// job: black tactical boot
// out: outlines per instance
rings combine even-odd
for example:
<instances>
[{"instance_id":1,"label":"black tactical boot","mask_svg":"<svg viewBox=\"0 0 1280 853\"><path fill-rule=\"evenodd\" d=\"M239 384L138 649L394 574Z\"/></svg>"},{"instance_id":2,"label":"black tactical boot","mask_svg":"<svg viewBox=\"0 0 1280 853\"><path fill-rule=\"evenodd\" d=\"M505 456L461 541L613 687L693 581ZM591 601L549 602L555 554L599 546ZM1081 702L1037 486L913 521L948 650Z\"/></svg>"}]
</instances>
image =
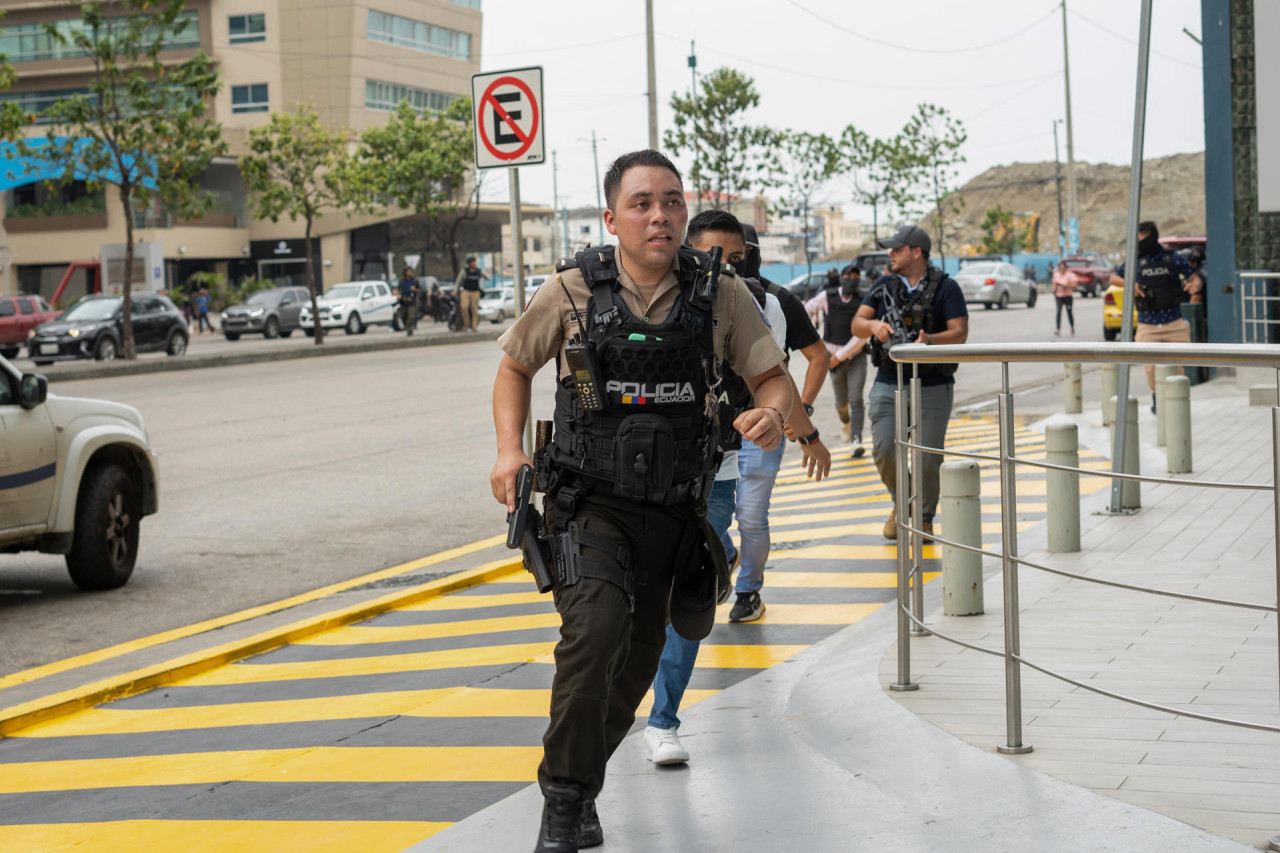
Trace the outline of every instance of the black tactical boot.
<instances>
[{"instance_id":1,"label":"black tactical boot","mask_svg":"<svg viewBox=\"0 0 1280 853\"><path fill-rule=\"evenodd\" d=\"M538 842L533 853L578 853L579 827L583 813L579 790L576 786L553 783L547 785Z\"/></svg>"},{"instance_id":2,"label":"black tactical boot","mask_svg":"<svg viewBox=\"0 0 1280 853\"><path fill-rule=\"evenodd\" d=\"M595 801L591 799L581 801L581 815L579 824L578 847L584 849L602 845L604 840L602 828L596 810Z\"/></svg>"}]
</instances>

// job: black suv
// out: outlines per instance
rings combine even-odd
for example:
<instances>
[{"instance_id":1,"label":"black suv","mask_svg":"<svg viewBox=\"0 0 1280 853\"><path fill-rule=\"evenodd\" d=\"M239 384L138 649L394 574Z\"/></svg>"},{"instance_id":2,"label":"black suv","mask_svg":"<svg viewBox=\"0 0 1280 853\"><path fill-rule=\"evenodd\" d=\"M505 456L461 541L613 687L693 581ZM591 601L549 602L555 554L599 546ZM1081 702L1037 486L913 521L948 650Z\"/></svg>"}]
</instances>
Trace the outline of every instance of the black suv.
<instances>
[{"instance_id":1,"label":"black suv","mask_svg":"<svg viewBox=\"0 0 1280 853\"><path fill-rule=\"evenodd\" d=\"M91 358L104 361L114 360L121 349L123 337L122 297L99 295L83 298L55 321L43 324L32 330L28 338L28 355L39 366L59 360ZM131 296L134 343L137 352L162 351L174 356L186 353L189 336L187 324L182 314L166 296L153 293L136 293Z\"/></svg>"},{"instance_id":2,"label":"black suv","mask_svg":"<svg viewBox=\"0 0 1280 853\"><path fill-rule=\"evenodd\" d=\"M283 287L257 291L250 294L244 302L226 309L221 315L221 327L226 339L233 341L247 333L260 333L266 338L289 337L295 329L300 328L299 319L300 311L309 301L309 293L306 287Z\"/></svg>"}]
</instances>

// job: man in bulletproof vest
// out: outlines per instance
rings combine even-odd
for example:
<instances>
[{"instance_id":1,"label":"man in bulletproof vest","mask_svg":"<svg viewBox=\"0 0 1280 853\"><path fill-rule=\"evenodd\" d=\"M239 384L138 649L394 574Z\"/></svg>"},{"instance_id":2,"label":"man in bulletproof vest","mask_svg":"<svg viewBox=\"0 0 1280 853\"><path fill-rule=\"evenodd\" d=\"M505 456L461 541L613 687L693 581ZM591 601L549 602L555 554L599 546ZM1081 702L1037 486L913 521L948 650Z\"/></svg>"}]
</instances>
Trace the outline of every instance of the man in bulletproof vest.
<instances>
[{"instance_id":1,"label":"man in bulletproof vest","mask_svg":"<svg viewBox=\"0 0 1280 853\"><path fill-rule=\"evenodd\" d=\"M1181 304L1202 290L1203 283L1186 258L1177 252L1166 249L1160 244L1158 227L1153 221L1143 221L1138 225L1138 269L1135 281L1135 306L1138 314L1134 342L1169 342L1190 343L1190 324L1181 314ZM1151 410L1155 411L1155 388L1154 365L1147 365L1145 369L1147 381L1153 395ZM1110 285L1124 287L1124 268L1122 264L1117 267L1110 280Z\"/></svg>"},{"instance_id":2,"label":"man in bulletproof vest","mask_svg":"<svg viewBox=\"0 0 1280 853\"><path fill-rule=\"evenodd\" d=\"M720 458L716 401L722 361L744 378L756 402L733 422L743 437L769 450L779 444L794 399L781 354L744 283L733 274L718 275L708 255L680 247L688 217L682 180L674 164L657 151L643 150L619 157L605 174L605 225L618 239L618 247L594 247L559 265L500 343L505 353L495 380L493 405L499 455L490 476L494 498L514 513L517 475L530 461L521 444L534 374L551 358L558 364L554 435L538 456L537 490L545 493L545 557L553 569L554 600L561 622L548 728L538 778L545 802L535 853L562 853L603 843L595 806L608 759L627 733L658 666L669 612L676 629L691 640L705 638L729 579L722 546L706 521L706 503Z\"/></svg>"},{"instance_id":3,"label":"man in bulletproof vest","mask_svg":"<svg viewBox=\"0 0 1280 853\"><path fill-rule=\"evenodd\" d=\"M865 295L861 289L861 270L852 263L843 269L838 287L829 287L812 297L805 306L810 318L825 314L823 338L829 353L829 368L844 440L849 444L854 458L864 456L863 430L865 415L863 395L867 369L866 340L853 336L852 321Z\"/></svg>"},{"instance_id":4,"label":"man in bulletproof vest","mask_svg":"<svg viewBox=\"0 0 1280 853\"><path fill-rule=\"evenodd\" d=\"M927 344L962 344L967 340L968 316L963 293L955 281L928 262L932 239L922 228L904 225L893 237L878 241L879 248L890 250L886 274L876 281L853 320L852 333L858 337L874 337L882 344L901 331L885 321L890 301L899 308L912 342ZM882 351L868 403L873 439L873 457L884 484L896 501L896 478L894 391L897 385L897 365ZM943 447L954 398L954 364L920 365L922 412L911 416L921 426L920 441L924 446ZM941 454L924 453L921 477L923 531L930 535L939 497ZM896 505L884 525L883 534L887 539L897 539L897 509ZM912 376L909 365L905 376Z\"/></svg>"},{"instance_id":5,"label":"man in bulletproof vest","mask_svg":"<svg viewBox=\"0 0 1280 853\"><path fill-rule=\"evenodd\" d=\"M455 283L459 305L459 310L462 314L464 327L473 332L478 332L478 307L482 291L481 281L490 277L484 271L479 269L475 257L468 257L464 268L457 276Z\"/></svg>"}]
</instances>

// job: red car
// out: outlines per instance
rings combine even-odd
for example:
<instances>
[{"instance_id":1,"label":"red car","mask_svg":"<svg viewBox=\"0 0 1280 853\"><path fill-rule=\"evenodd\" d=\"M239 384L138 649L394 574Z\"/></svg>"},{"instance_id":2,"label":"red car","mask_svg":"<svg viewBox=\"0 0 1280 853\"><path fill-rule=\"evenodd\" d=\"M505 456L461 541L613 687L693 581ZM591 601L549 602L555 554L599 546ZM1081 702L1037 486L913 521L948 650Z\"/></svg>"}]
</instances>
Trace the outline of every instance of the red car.
<instances>
[{"instance_id":1,"label":"red car","mask_svg":"<svg viewBox=\"0 0 1280 853\"><path fill-rule=\"evenodd\" d=\"M1082 254L1063 258L1068 268L1077 278L1077 292L1084 297L1096 296L1108 287L1111 274L1114 270L1114 266L1106 262L1100 255L1092 254Z\"/></svg>"},{"instance_id":2,"label":"red car","mask_svg":"<svg viewBox=\"0 0 1280 853\"><path fill-rule=\"evenodd\" d=\"M11 359L17 356L22 345L26 343L29 331L37 326L55 319L62 313L54 310L40 297L23 294L12 294L0 296L0 355Z\"/></svg>"}]
</instances>

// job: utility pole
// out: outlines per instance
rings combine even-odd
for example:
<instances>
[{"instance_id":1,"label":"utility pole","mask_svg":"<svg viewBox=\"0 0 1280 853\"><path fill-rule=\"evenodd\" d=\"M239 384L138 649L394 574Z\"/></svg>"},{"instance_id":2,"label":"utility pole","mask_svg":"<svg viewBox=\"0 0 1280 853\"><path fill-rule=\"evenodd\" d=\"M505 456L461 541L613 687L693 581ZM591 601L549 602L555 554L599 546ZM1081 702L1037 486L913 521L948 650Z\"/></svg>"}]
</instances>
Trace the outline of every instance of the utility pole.
<instances>
[{"instance_id":1,"label":"utility pole","mask_svg":"<svg viewBox=\"0 0 1280 853\"><path fill-rule=\"evenodd\" d=\"M552 206L556 213L556 218L552 219L552 257L557 260L564 256L560 254L556 245L559 242L556 237L556 219L559 219L559 170L556 166L556 152L552 151ZM569 254L567 245L564 249L564 254Z\"/></svg>"},{"instance_id":2,"label":"utility pole","mask_svg":"<svg viewBox=\"0 0 1280 853\"><path fill-rule=\"evenodd\" d=\"M562 220L563 236L564 257L567 257L573 253L569 241L567 204L562 212L558 202L558 191L555 189L557 172L556 152L552 150L553 170L553 193L557 195L556 204L556 217Z\"/></svg>"},{"instance_id":3,"label":"utility pole","mask_svg":"<svg viewBox=\"0 0 1280 853\"><path fill-rule=\"evenodd\" d=\"M648 114L649 128L649 147L654 150L658 150L659 145L657 96L656 87L656 69L654 37L653 0L646 0L646 35L647 57Z\"/></svg>"},{"instance_id":4,"label":"utility pole","mask_svg":"<svg viewBox=\"0 0 1280 853\"><path fill-rule=\"evenodd\" d=\"M1065 224L1063 218L1061 165L1059 154L1058 135L1058 125L1063 120L1055 119L1053 125L1053 129L1055 152L1055 178L1057 194L1058 234L1058 244L1060 259L1066 255Z\"/></svg>"},{"instance_id":5,"label":"utility pole","mask_svg":"<svg viewBox=\"0 0 1280 853\"><path fill-rule=\"evenodd\" d=\"M1068 225L1068 249L1073 255L1079 252L1079 227L1077 215L1077 209L1071 97L1066 0L1062 0L1062 14L1064 63L1066 122L1067 174L1068 199L1067 203Z\"/></svg>"},{"instance_id":6,"label":"utility pole","mask_svg":"<svg viewBox=\"0 0 1280 853\"><path fill-rule=\"evenodd\" d=\"M592 144L593 158L595 170L597 194L599 245L604 245L603 220L603 205L601 195L600 172L598 159L596 134L594 128L592 131Z\"/></svg>"},{"instance_id":7,"label":"utility pole","mask_svg":"<svg viewBox=\"0 0 1280 853\"><path fill-rule=\"evenodd\" d=\"M701 195L698 150L697 92L697 62L695 46L695 42L691 39L691 52L688 58L688 66L691 71L691 79L690 100L694 111L693 124L694 148L694 162L693 173L695 194L694 209L695 214L700 211Z\"/></svg>"}]
</instances>

